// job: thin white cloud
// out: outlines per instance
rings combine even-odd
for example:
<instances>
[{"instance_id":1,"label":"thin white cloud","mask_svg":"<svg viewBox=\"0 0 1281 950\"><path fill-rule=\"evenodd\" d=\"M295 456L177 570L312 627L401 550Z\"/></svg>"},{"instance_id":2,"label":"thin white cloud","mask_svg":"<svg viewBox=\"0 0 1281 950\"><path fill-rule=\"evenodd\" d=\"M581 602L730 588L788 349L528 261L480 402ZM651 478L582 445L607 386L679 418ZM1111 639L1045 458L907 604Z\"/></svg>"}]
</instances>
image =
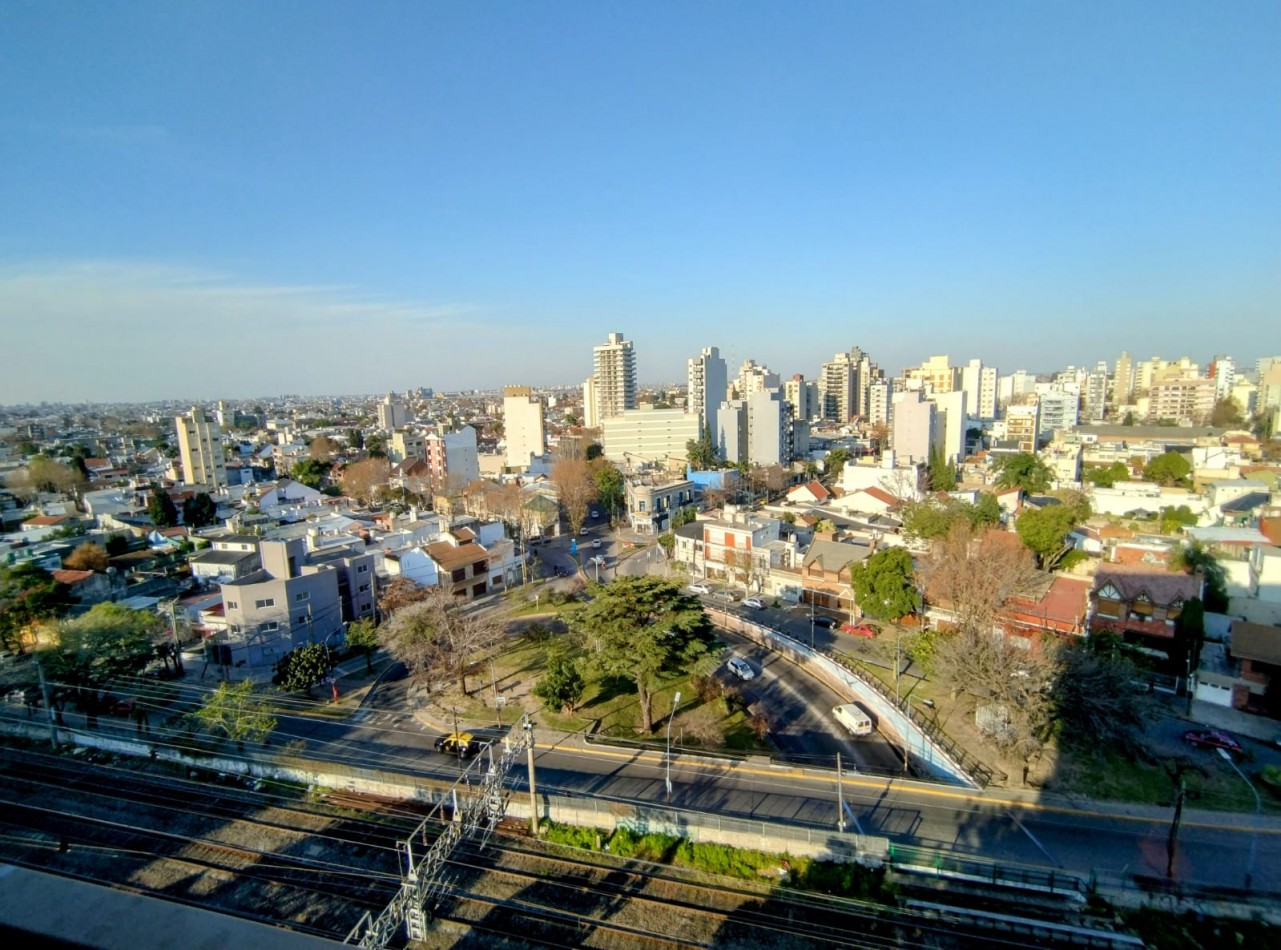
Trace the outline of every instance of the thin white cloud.
<instances>
[{"instance_id":1,"label":"thin white cloud","mask_svg":"<svg viewBox=\"0 0 1281 950\"><path fill-rule=\"evenodd\" d=\"M502 371L504 351L522 352L521 327L500 326L476 304L382 299L346 285L261 285L198 269L129 262L90 261L0 267L0 323L9 355L0 380L0 403L48 400L145 400L186 396L206 398L289 392L314 393L363 391L418 385L469 385L459 369L484 358Z\"/></svg>"}]
</instances>

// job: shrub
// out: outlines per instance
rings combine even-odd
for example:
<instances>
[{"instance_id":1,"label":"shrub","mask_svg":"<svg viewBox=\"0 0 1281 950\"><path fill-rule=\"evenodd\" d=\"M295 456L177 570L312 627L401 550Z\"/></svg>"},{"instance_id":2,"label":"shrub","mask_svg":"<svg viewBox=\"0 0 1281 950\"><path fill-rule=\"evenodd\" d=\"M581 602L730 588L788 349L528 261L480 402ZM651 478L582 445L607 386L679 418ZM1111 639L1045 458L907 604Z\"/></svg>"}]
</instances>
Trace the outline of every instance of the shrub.
<instances>
[{"instance_id":1,"label":"shrub","mask_svg":"<svg viewBox=\"0 0 1281 950\"><path fill-rule=\"evenodd\" d=\"M540 832L543 839L549 842L571 847L589 850L595 849L597 839L600 833L597 829L562 824L550 821L540 823Z\"/></svg>"}]
</instances>

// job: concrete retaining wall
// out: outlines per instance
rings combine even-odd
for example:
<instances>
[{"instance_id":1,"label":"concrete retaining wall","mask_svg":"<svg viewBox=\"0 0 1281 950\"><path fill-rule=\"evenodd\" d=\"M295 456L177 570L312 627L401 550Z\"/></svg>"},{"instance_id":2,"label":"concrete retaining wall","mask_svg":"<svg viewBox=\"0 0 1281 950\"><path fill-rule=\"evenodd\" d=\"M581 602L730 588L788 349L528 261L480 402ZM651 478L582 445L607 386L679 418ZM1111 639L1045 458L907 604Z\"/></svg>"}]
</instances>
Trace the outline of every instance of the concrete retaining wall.
<instances>
[{"instance_id":1,"label":"concrete retaining wall","mask_svg":"<svg viewBox=\"0 0 1281 950\"><path fill-rule=\"evenodd\" d=\"M622 826L640 834L655 832L707 843L819 859L877 865L888 859L889 841L883 838L734 818L689 810L656 808L586 796L539 795L539 819L609 831ZM144 740L112 733L58 727L60 742L142 758L150 756L189 768L252 779L279 781L394 799L409 799L436 804L450 802L454 782L416 778L404 774L287 757L205 755L168 747L157 747ZM48 725L0 720L0 731L38 741L49 739ZM531 810L527 793L509 793L505 812L511 818L529 819ZM473 770L488 766L484 756L473 763Z\"/></svg>"},{"instance_id":2,"label":"concrete retaining wall","mask_svg":"<svg viewBox=\"0 0 1281 950\"><path fill-rule=\"evenodd\" d=\"M876 717L877 729L901 746L906 744L914 760L938 779L976 789L980 787L961 765L935 744L897 708L857 676L829 658L770 628L725 611L713 608L708 611L715 624L731 632L742 634L800 666L839 695L864 706Z\"/></svg>"}]
</instances>

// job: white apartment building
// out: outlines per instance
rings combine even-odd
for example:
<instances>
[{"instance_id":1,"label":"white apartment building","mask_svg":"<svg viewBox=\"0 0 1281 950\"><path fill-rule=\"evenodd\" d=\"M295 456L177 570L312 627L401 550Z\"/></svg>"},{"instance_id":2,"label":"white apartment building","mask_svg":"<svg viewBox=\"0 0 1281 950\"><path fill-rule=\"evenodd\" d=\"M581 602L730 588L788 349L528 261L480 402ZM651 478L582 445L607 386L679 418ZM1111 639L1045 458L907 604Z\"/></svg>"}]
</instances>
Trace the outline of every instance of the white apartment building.
<instances>
[{"instance_id":1,"label":"white apartment building","mask_svg":"<svg viewBox=\"0 0 1281 950\"><path fill-rule=\"evenodd\" d=\"M718 452L725 462L731 465L747 460L748 444L748 412L747 403L742 400L725 400L718 409L718 431L716 437L716 443Z\"/></svg>"},{"instance_id":2,"label":"white apartment building","mask_svg":"<svg viewBox=\"0 0 1281 950\"><path fill-rule=\"evenodd\" d=\"M892 385L889 380L877 379L870 383L868 389L868 422L873 425L889 425L892 417L892 405L891 401Z\"/></svg>"},{"instance_id":3,"label":"white apartment building","mask_svg":"<svg viewBox=\"0 0 1281 950\"><path fill-rule=\"evenodd\" d=\"M430 475L441 487L460 488L480 478L480 464L475 430L469 424L453 432L427 434L424 438L424 458L430 470Z\"/></svg>"},{"instance_id":4,"label":"white apartment building","mask_svg":"<svg viewBox=\"0 0 1281 950\"><path fill-rule=\"evenodd\" d=\"M966 394L966 402L969 412L976 418L986 421L995 420L997 409L997 390L998 372L996 367L984 366L980 359L972 359L969 363L961 368L961 388Z\"/></svg>"},{"instance_id":5,"label":"white apartment building","mask_svg":"<svg viewBox=\"0 0 1281 950\"><path fill-rule=\"evenodd\" d=\"M583 399L583 408L582 423L585 428L596 429L600 427L599 407L596 380L592 375L582 385Z\"/></svg>"},{"instance_id":6,"label":"white apartment building","mask_svg":"<svg viewBox=\"0 0 1281 950\"><path fill-rule=\"evenodd\" d=\"M698 417L703 430L714 440L717 432L717 413L721 402L725 399L728 382L726 364L717 347L705 347L698 356L687 361L687 412Z\"/></svg>"},{"instance_id":7,"label":"white apartment building","mask_svg":"<svg viewBox=\"0 0 1281 950\"><path fill-rule=\"evenodd\" d=\"M1079 397L1075 392L1065 391L1050 391L1038 394L1039 425L1038 436L1044 442L1053 437L1055 431L1068 429L1077 426L1079 414Z\"/></svg>"},{"instance_id":8,"label":"white apartment building","mask_svg":"<svg viewBox=\"0 0 1281 950\"><path fill-rule=\"evenodd\" d=\"M938 429L938 414L935 404L924 399L921 391L915 390L895 395L893 402L893 415L891 427L891 438L895 455L903 462L926 464Z\"/></svg>"},{"instance_id":9,"label":"white apartment building","mask_svg":"<svg viewBox=\"0 0 1281 950\"><path fill-rule=\"evenodd\" d=\"M626 341L621 333L613 332L608 335L607 342L593 348L593 362L598 424L608 418L624 411L637 408L637 379L635 357L632 341Z\"/></svg>"},{"instance_id":10,"label":"white apartment building","mask_svg":"<svg viewBox=\"0 0 1281 950\"><path fill-rule=\"evenodd\" d=\"M213 491L227 486L228 482L224 458L221 430L215 422L207 420L202 409L194 406L189 413L174 418L184 482L189 485Z\"/></svg>"},{"instance_id":11,"label":"white apartment building","mask_svg":"<svg viewBox=\"0 0 1281 950\"><path fill-rule=\"evenodd\" d=\"M405 427L407 420L407 414L404 406L396 395L389 392L382 402L378 405L377 410L378 425L380 429L390 432Z\"/></svg>"},{"instance_id":12,"label":"white apartment building","mask_svg":"<svg viewBox=\"0 0 1281 950\"><path fill-rule=\"evenodd\" d=\"M1237 376L1234 360L1229 356L1215 356L1210 364L1208 374L1215 382L1215 396L1216 402L1231 398L1232 390L1236 382Z\"/></svg>"},{"instance_id":13,"label":"white apartment building","mask_svg":"<svg viewBox=\"0 0 1281 950\"><path fill-rule=\"evenodd\" d=\"M509 386L504 388L503 412L506 465L512 468L525 469L530 465L532 457L542 456L546 450L543 403L529 386Z\"/></svg>"},{"instance_id":14,"label":"white apartment building","mask_svg":"<svg viewBox=\"0 0 1281 950\"><path fill-rule=\"evenodd\" d=\"M794 417L798 420L812 421L822 418L822 408L817 381L806 381L803 376L798 374L783 383L784 399L792 405Z\"/></svg>"},{"instance_id":15,"label":"white apartment building","mask_svg":"<svg viewBox=\"0 0 1281 950\"><path fill-rule=\"evenodd\" d=\"M957 462L965 457L965 446L968 416L968 394L963 389L945 393L937 393L930 397L930 401L938 408L937 423L942 433L942 438L934 445L941 449L946 461Z\"/></svg>"},{"instance_id":16,"label":"white apartment building","mask_svg":"<svg viewBox=\"0 0 1281 950\"><path fill-rule=\"evenodd\" d=\"M751 464L764 466L787 463L791 457L791 416L780 388L772 388L751 393L747 398L748 435L747 458Z\"/></svg>"},{"instance_id":17,"label":"white apartment building","mask_svg":"<svg viewBox=\"0 0 1281 950\"><path fill-rule=\"evenodd\" d=\"M604 418L602 426L602 445L605 458L625 468L634 469L644 464L668 465L669 460L686 460L688 441L698 440L700 421L697 415L678 409L656 409L649 405Z\"/></svg>"},{"instance_id":18,"label":"white apartment building","mask_svg":"<svg viewBox=\"0 0 1281 950\"><path fill-rule=\"evenodd\" d=\"M819 382L822 404L821 417L839 424L848 423L855 410L855 381L856 367L849 353L840 352L834 355L832 360L822 364Z\"/></svg>"},{"instance_id":19,"label":"white apartment building","mask_svg":"<svg viewBox=\"0 0 1281 950\"><path fill-rule=\"evenodd\" d=\"M771 388L778 388L780 384L779 377L765 366L748 359L742 364L735 382L735 393L737 397L745 399L754 393Z\"/></svg>"}]
</instances>

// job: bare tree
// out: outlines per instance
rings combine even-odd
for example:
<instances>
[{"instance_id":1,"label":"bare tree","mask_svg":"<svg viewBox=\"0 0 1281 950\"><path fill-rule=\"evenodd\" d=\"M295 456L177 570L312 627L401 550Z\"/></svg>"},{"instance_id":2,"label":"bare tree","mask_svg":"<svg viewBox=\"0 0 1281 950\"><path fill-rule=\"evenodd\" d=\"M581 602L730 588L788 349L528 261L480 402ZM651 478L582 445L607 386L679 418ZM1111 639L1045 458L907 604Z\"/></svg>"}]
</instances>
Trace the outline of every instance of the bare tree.
<instances>
[{"instance_id":1,"label":"bare tree","mask_svg":"<svg viewBox=\"0 0 1281 950\"><path fill-rule=\"evenodd\" d=\"M378 597L379 609L385 618L405 607L428 599L432 592L431 588L421 586L404 577L394 577L387 585L380 585Z\"/></svg>"},{"instance_id":2,"label":"bare tree","mask_svg":"<svg viewBox=\"0 0 1281 950\"><path fill-rule=\"evenodd\" d=\"M581 459L565 459L554 463L551 476L559 492L561 503L566 512L572 533L577 534L586 519L588 508L596 493L596 486L587 462Z\"/></svg>"},{"instance_id":3,"label":"bare tree","mask_svg":"<svg viewBox=\"0 0 1281 950\"><path fill-rule=\"evenodd\" d=\"M309 458L321 462L329 462L339 450L339 445L324 435L319 435L312 441L308 449Z\"/></svg>"},{"instance_id":4,"label":"bare tree","mask_svg":"<svg viewBox=\"0 0 1281 950\"><path fill-rule=\"evenodd\" d=\"M994 528L976 534L967 522L955 525L944 540L935 543L919 569L918 580L922 583L927 600L949 609L957 629L965 633L987 633L992 630L997 613L1011 598L1031 594L1046 577L1036 570L1033 557L1015 535Z\"/></svg>"},{"instance_id":5,"label":"bare tree","mask_svg":"<svg viewBox=\"0 0 1281 950\"><path fill-rule=\"evenodd\" d=\"M920 500L925 495L928 481L926 470L918 465L905 468L895 468L879 479L879 487L895 498L899 504Z\"/></svg>"},{"instance_id":6,"label":"bare tree","mask_svg":"<svg viewBox=\"0 0 1281 950\"><path fill-rule=\"evenodd\" d=\"M373 457L350 464L344 468L341 477L343 488L347 494L366 502L373 500L378 489L388 484L390 472L390 464L386 458Z\"/></svg>"},{"instance_id":7,"label":"bare tree","mask_svg":"<svg viewBox=\"0 0 1281 950\"><path fill-rule=\"evenodd\" d=\"M393 619L378 630L384 646L413 673L428 673L454 678L465 696L467 692L466 676L474 656L493 644L502 634L502 624L485 613L464 609L444 589L434 588L426 599L401 609Z\"/></svg>"}]
</instances>

